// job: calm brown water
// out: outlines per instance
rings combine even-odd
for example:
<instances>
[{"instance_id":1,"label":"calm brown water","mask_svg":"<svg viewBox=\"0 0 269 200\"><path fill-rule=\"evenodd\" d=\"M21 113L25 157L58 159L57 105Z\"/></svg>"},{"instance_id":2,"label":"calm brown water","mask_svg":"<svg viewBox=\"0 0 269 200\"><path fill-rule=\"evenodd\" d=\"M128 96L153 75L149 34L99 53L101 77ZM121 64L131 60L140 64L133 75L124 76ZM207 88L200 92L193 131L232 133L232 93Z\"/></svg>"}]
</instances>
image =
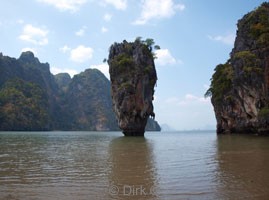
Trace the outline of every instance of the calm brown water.
<instances>
[{"instance_id":1,"label":"calm brown water","mask_svg":"<svg viewBox=\"0 0 269 200\"><path fill-rule=\"evenodd\" d=\"M147 133L145 138L130 138L124 137L118 132L30 132L1 132L0 137L0 199L17 200L59 200L132 199L158 200L213 199L227 200L240 199L269 199L269 137L265 137L234 135L218 136L213 132Z\"/></svg>"}]
</instances>

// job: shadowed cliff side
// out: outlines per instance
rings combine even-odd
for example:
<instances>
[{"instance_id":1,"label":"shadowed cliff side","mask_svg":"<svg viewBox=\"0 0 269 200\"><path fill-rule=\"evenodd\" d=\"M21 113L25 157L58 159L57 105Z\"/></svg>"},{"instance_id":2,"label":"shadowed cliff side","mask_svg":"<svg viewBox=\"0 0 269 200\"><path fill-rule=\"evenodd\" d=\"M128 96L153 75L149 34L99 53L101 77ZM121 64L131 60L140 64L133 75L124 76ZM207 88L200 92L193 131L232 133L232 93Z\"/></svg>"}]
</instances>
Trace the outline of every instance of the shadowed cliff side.
<instances>
[{"instance_id":1,"label":"shadowed cliff side","mask_svg":"<svg viewBox=\"0 0 269 200\"><path fill-rule=\"evenodd\" d=\"M264 3L259 7L246 15L237 23L238 29L234 47L230 55L230 59L224 64L221 64L217 66L211 80L211 86L205 95L212 97L211 100L214 107L217 123L217 133L248 133L269 134L269 3Z\"/></svg>"},{"instance_id":2,"label":"shadowed cliff side","mask_svg":"<svg viewBox=\"0 0 269 200\"><path fill-rule=\"evenodd\" d=\"M137 41L131 43L124 41L121 43L115 43L110 47L108 63L111 82L112 94L113 107L117 117L119 126L126 136L144 136L145 128L149 116L155 117L154 116L152 100L153 100L154 88L157 80L157 76L154 63L154 59L152 49L153 39L148 45L139 39L135 40Z\"/></svg>"},{"instance_id":3,"label":"shadowed cliff side","mask_svg":"<svg viewBox=\"0 0 269 200\"><path fill-rule=\"evenodd\" d=\"M0 53L0 131L46 131L50 130L87 131L119 131L116 118L112 108L112 102L110 92L110 82L98 69L88 69L78 74L71 78L69 74L65 73L58 74L54 76L50 71L50 67L48 63L42 63L36 58L32 52L23 52L19 59L11 58ZM148 120L147 130L156 131L161 131L157 122L153 120Z\"/></svg>"}]
</instances>

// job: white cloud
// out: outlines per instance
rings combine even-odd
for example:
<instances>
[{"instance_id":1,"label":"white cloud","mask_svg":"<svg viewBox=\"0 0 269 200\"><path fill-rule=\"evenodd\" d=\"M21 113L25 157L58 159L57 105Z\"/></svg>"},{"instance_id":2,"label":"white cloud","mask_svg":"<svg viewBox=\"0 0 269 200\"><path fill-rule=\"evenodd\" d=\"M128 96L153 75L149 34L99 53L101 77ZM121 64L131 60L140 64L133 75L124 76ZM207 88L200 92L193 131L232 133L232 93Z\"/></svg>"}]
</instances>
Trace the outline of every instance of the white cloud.
<instances>
[{"instance_id":1,"label":"white cloud","mask_svg":"<svg viewBox=\"0 0 269 200\"><path fill-rule=\"evenodd\" d=\"M170 104L172 104L176 106L188 106L196 104L210 104L210 98L200 97L197 96L192 94L187 94L183 97L185 98L173 97L167 98L165 101L165 103Z\"/></svg>"},{"instance_id":2,"label":"white cloud","mask_svg":"<svg viewBox=\"0 0 269 200\"><path fill-rule=\"evenodd\" d=\"M107 13L103 16L103 19L107 22L111 21L112 17L112 15Z\"/></svg>"},{"instance_id":3,"label":"white cloud","mask_svg":"<svg viewBox=\"0 0 269 200\"><path fill-rule=\"evenodd\" d=\"M21 51L21 53L23 52L32 51L30 52L34 53L35 56L37 56L37 52L36 49L27 47L25 49L24 47Z\"/></svg>"},{"instance_id":4,"label":"white cloud","mask_svg":"<svg viewBox=\"0 0 269 200\"><path fill-rule=\"evenodd\" d=\"M177 63L176 59L173 57L168 49L160 49L155 51L157 59L156 60L156 64L162 66L168 65L172 65ZM183 61L177 61L180 63Z\"/></svg>"},{"instance_id":5,"label":"white cloud","mask_svg":"<svg viewBox=\"0 0 269 200\"><path fill-rule=\"evenodd\" d=\"M87 28L88 27L84 26L82 28L75 32L76 36L77 36L81 37L85 35L85 32Z\"/></svg>"},{"instance_id":6,"label":"white cloud","mask_svg":"<svg viewBox=\"0 0 269 200\"><path fill-rule=\"evenodd\" d=\"M80 45L76 48L71 50L71 52L70 59L75 62L82 63L86 61L91 59L93 54L93 49L90 47L85 47L84 45Z\"/></svg>"},{"instance_id":7,"label":"white cloud","mask_svg":"<svg viewBox=\"0 0 269 200\"><path fill-rule=\"evenodd\" d=\"M228 45L233 45L235 40L235 35L233 34L228 34L226 35L222 35L214 36L208 35L208 37L210 40L217 41L221 42Z\"/></svg>"},{"instance_id":8,"label":"white cloud","mask_svg":"<svg viewBox=\"0 0 269 200\"><path fill-rule=\"evenodd\" d=\"M71 51L71 48L66 45L62 46L64 47L59 48L60 52L65 53Z\"/></svg>"},{"instance_id":9,"label":"white cloud","mask_svg":"<svg viewBox=\"0 0 269 200\"><path fill-rule=\"evenodd\" d=\"M108 32L108 29L106 27L102 27L101 30L102 33L104 33Z\"/></svg>"},{"instance_id":10,"label":"white cloud","mask_svg":"<svg viewBox=\"0 0 269 200\"><path fill-rule=\"evenodd\" d=\"M109 69L109 68L108 64L104 63L103 64L95 65L91 65L90 68L95 68L99 70L110 80Z\"/></svg>"},{"instance_id":11,"label":"white cloud","mask_svg":"<svg viewBox=\"0 0 269 200\"><path fill-rule=\"evenodd\" d=\"M116 9L121 10L126 10L127 6L127 0L103 0L103 2L105 5L109 4L115 7Z\"/></svg>"},{"instance_id":12,"label":"white cloud","mask_svg":"<svg viewBox=\"0 0 269 200\"><path fill-rule=\"evenodd\" d=\"M19 24L24 24L24 20L20 19L18 19L17 22Z\"/></svg>"},{"instance_id":13,"label":"white cloud","mask_svg":"<svg viewBox=\"0 0 269 200\"><path fill-rule=\"evenodd\" d=\"M176 14L176 11L182 11L185 9L185 5L183 4L175 4L173 0L142 0L142 11L139 18L133 23L137 25L142 25L146 24L149 20L154 19L169 18Z\"/></svg>"},{"instance_id":14,"label":"white cloud","mask_svg":"<svg viewBox=\"0 0 269 200\"><path fill-rule=\"evenodd\" d=\"M48 30L44 28L34 27L33 25L29 24L28 24L24 26L22 34L19 36L19 40L20 39L23 41L29 42L36 45L46 45L48 44L48 40L47 35L49 31Z\"/></svg>"},{"instance_id":15,"label":"white cloud","mask_svg":"<svg viewBox=\"0 0 269 200\"><path fill-rule=\"evenodd\" d=\"M183 103L185 102L186 103L210 103L210 98L200 97L196 96L192 94L186 94L184 100L180 102Z\"/></svg>"},{"instance_id":16,"label":"white cloud","mask_svg":"<svg viewBox=\"0 0 269 200\"><path fill-rule=\"evenodd\" d=\"M74 12L78 11L81 6L86 3L87 3L87 0L37 0L37 1L53 6L61 11L69 11Z\"/></svg>"},{"instance_id":17,"label":"white cloud","mask_svg":"<svg viewBox=\"0 0 269 200\"><path fill-rule=\"evenodd\" d=\"M50 69L52 73L53 74L55 75L61 73L67 73L72 77L77 74L79 73L74 69L72 69L64 68L64 69L56 67L51 67Z\"/></svg>"}]
</instances>

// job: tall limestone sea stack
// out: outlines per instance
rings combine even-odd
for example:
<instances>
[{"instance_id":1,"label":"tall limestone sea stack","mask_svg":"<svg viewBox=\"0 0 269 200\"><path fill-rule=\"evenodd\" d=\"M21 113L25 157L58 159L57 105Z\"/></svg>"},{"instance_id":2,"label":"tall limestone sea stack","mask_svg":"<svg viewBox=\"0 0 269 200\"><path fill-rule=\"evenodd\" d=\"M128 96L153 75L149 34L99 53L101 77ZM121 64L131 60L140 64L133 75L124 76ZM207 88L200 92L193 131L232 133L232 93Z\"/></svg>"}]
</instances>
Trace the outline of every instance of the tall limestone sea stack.
<instances>
[{"instance_id":1,"label":"tall limestone sea stack","mask_svg":"<svg viewBox=\"0 0 269 200\"><path fill-rule=\"evenodd\" d=\"M125 136L144 136L145 128L149 116L155 117L154 116L152 100L153 100L154 88L157 80L157 76L154 63L154 58L152 50L152 46L154 43L152 39L147 39L146 41L142 41L139 37L135 42L130 42L124 41L121 43L114 43L110 48L108 61L111 84L113 107L117 117L119 126Z\"/></svg>"},{"instance_id":2,"label":"tall limestone sea stack","mask_svg":"<svg viewBox=\"0 0 269 200\"><path fill-rule=\"evenodd\" d=\"M269 134L269 3L267 2L244 16L237 24L238 28L234 47L230 55L230 59L224 64L221 64L217 66L211 80L211 86L205 96L211 96L211 100L214 107L217 123L217 133L246 133Z\"/></svg>"}]
</instances>

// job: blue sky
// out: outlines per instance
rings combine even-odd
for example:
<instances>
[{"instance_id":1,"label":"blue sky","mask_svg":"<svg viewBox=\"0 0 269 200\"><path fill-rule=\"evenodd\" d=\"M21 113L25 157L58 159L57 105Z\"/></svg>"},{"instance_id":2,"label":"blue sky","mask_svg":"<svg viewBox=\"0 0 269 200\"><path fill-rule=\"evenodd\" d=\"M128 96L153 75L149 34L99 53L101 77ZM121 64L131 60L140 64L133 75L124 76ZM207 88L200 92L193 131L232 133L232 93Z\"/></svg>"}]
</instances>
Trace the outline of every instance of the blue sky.
<instances>
[{"instance_id":1,"label":"blue sky","mask_svg":"<svg viewBox=\"0 0 269 200\"><path fill-rule=\"evenodd\" d=\"M49 62L52 73L68 72L72 75L79 73L88 68L98 68L108 76L108 66L101 61L108 56L108 48L115 42L120 42L124 40L132 41L138 36L145 38L153 38L162 49L156 52L158 58L155 62L157 70L158 78L154 104L157 121L161 124L167 124L174 129L181 130L215 128L216 122L210 99L205 99L203 95L210 84L210 79L217 64L226 62L233 47L237 26L237 20L261 4L264 0L227 0L223 1L215 0L26 0L22 1L14 0L2 0L0 10L0 51L5 55L18 58L22 51L32 50L41 62Z\"/></svg>"}]
</instances>

